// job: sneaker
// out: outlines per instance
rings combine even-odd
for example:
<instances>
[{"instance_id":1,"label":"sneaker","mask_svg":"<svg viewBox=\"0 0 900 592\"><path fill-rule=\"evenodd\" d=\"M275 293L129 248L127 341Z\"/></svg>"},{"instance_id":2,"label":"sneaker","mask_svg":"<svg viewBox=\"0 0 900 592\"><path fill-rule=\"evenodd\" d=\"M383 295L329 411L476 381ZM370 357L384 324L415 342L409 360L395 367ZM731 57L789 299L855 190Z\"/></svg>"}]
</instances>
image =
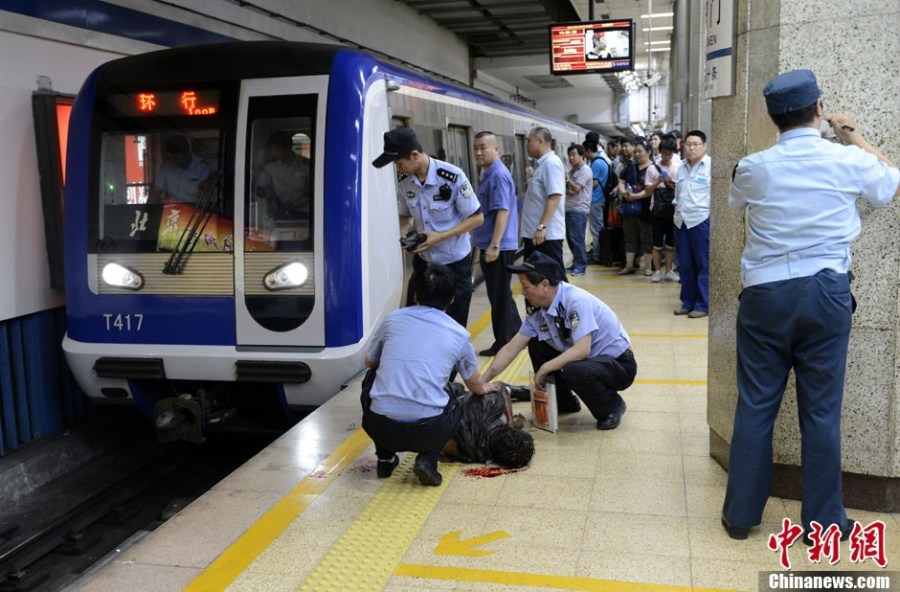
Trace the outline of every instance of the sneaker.
<instances>
[{"instance_id":1,"label":"sneaker","mask_svg":"<svg viewBox=\"0 0 900 592\"><path fill-rule=\"evenodd\" d=\"M651 281L654 283L659 283L661 280L661 274L660 270L657 270L653 273Z\"/></svg>"},{"instance_id":2,"label":"sneaker","mask_svg":"<svg viewBox=\"0 0 900 592\"><path fill-rule=\"evenodd\" d=\"M414 462L413 472L418 477L420 484L427 486L439 486L442 482L442 476L433 464L423 459L419 458Z\"/></svg>"},{"instance_id":3,"label":"sneaker","mask_svg":"<svg viewBox=\"0 0 900 592\"><path fill-rule=\"evenodd\" d=\"M571 275L576 276L584 275L586 270L582 269L574 269L570 271Z\"/></svg>"},{"instance_id":4,"label":"sneaker","mask_svg":"<svg viewBox=\"0 0 900 592\"><path fill-rule=\"evenodd\" d=\"M395 454L392 459L378 459L376 469L377 478L382 479L389 478L392 474L393 470L399 465L399 457Z\"/></svg>"},{"instance_id":5,"label":"sneaker","mask_svg":"<svg viewBox=\"0 0 900 592\"><path fill-rule=\"evenodd\" d=\"M674 315L678 316L687 315L693 311L690 310L682 307L674 311Z\"/></svg>"},{"instance_id":6,"label":"sneaker","mask_svg":"<svg viewBox=\"0 0 900 592\"><path fill-rule=\"evenodd\" d=\"M654 272L653 271L650 267L646 267L643 271L643 275L648 277L652 276Z\"/></svg>"},{"instance_id":7,"label":"sneaker","mask_svg":"<svg viewBox=\"0 0 900 592\"><path fill-rule=\"evenodd\" d=\"M635 273L635 269L632 267L625 267L616 274L621 276L633 274Z\"/></svg>"},{"instance_id":8,"label":"sneaker","mask_svg":"<svg viewBox=\"0 0 900 592\"><path fill-rule=\"evenodd\" d=\"M664 275L665 280L668 281L674 282L678 282L680 279L679 275L675 272L675 271L671 270Z\"/></svg>"},{"instance_id":9,"label":"sneaker","mask_svg":"<svg viewBox=\"0 0 900 592\"><path fill-rule=\"evenodd\" d=\"M687 317L693 319L706 317L708 316L708 312L704 311L694 310L692 311L688 312Z\"/></svg>"}]
</instances>

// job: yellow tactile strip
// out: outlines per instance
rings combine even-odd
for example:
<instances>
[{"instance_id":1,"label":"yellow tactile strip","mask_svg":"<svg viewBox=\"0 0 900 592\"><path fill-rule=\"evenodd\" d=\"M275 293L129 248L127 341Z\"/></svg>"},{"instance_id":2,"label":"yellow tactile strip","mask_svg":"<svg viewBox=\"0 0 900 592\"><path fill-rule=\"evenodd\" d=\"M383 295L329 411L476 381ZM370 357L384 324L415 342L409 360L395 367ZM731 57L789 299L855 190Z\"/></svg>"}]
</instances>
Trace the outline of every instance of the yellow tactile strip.
<instances>
[{"instance_id":1,"label":"yellow tactile strip","mask_svg":"<svg viewBox=\"0 0 900 592\"><path fill-rule=\"evenodd\" d=\"M446 488L459 469L457 464L441 464L439 468L443 476L443 484L437 487L421 486L411 470L416 454L409 453L354 523L331 548L299 589L304 592L369 592L382 589L426 520Z\"/></svg>"}]
</instances>

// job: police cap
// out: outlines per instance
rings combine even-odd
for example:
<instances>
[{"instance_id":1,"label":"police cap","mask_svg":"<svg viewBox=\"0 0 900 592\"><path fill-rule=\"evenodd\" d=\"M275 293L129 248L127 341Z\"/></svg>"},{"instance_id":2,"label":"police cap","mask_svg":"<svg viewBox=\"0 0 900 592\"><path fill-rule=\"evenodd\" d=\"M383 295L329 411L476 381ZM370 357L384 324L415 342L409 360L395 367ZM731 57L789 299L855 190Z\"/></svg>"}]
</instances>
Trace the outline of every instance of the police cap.
<instances>
[{"instance_id":1,"label":"police cap","mask_svg":"<svg viewBox=\"0 0 900 592\"><path fill-rule=\"evenodd\" d=\"M815 75L811 70L794 70L779 75L767 83L763 90L769 114L774 115L781 115L808 107L814 103L822 95L817 83Z\"/></svg>"},{"instance_id":2,"label":"police cap","mask_svg":"<svg viewBox=\"0 0 900 592\"><path fill-rule=\"evenodd\" d=\"M551 280L560 281L565 281L566 277L562 268L556 260L543 253L535 250L521 265L510 265L506 267L510 272L519 273L537 272Z\"/></svg>"},{"instance_id":3,"label":"police cap","mask_svg":"<svg viewBox=\"0 0 900 592\"><path fill-rule=\"evenodd\" d=\"M407 127L399 127L384 133L384 152L371 163L377 168L381 168L388 164L393 162L402 157L408 155L414 150L421 151L422 148L414 130Z\"/></svg>"}]
</instances>

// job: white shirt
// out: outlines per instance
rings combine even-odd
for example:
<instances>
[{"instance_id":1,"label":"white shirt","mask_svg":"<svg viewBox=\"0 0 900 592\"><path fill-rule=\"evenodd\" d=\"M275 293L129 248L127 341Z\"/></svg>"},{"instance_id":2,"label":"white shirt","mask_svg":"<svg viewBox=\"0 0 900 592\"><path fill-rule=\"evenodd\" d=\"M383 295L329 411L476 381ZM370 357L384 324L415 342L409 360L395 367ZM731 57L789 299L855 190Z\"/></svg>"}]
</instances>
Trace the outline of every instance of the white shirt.
<instances>
[{"instance_id":1,"label":"white shirt","mask_svg":"<svg viewBox=\"0 0 900 592\"><path fill-rule=\"evenodd\" d=\"M693 166L688 159L682 161L676 176L674 223L676 227L692 228L700 224L710 216L711 176L711 157L707 154Z\"/></svg>"}]
</instances>

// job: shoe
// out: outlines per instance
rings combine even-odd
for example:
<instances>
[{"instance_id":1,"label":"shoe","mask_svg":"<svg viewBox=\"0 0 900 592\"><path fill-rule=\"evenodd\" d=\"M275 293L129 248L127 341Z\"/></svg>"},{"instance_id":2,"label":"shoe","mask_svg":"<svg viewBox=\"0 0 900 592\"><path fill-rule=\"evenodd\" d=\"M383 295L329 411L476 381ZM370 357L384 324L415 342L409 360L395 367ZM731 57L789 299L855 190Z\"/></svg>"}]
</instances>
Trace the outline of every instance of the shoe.
<instances>
[{"instance_id":1,"label":"shoe","mask_svg":"<svg viewBox=\"0 0 900 592\"><path fill-rule=\"evenodd\" d=\"M437 468L427 461L422 459L417 459L414 464L413 471L419 480L420 484L427 486L439 486L442 482L442 476L437 470Z\"/></svg>"},{"instance_id":2,"label":"shoe","mask_svg":"<svg viewBox=\"0 0 900 592\"><path fill-rule=\"evenodd\" d=\"M661 280L661 274L660 270L656 270L653 274L651 280L654 283L659 283Z\"/></svg>"},{"instance_id":3,"label":"shoe","mask_svg":"<svg viewBox=\"0 0 900 592\"><path fill-rule=\"evenodd\" d=\"M704 311L694 310L688 313L686 317L694 319L706 317L708 316L708 312Z\"/></svg>"},{"instance_id":4,"label":"shoe","mask_svg":"<svg viewBox=\"0 0 900 592\"><path fill-rule=\"evenodd\" d=\"M602 265L602 264L601 260L595 258L591 258L588 260L588 264L591 265Z\"/></svg>"},{"instance_id":5,"label":"shoe","mask_svg":"<svg viewBox=\"0 0 900 592\"><path fill-rule=\"evenodd\" d=\"M566 267L564 270L565 272L570 273L574 271L574 266L569 266L571 267Z\"/></svg>"},{"instance_id":6,"label":"shoe","mask_svg":"<svg viewBox=\"0 0 900 592\"><path fill-rule=\"evenodd\" d=\"M841 530L841 534L840 541L847 541L849 538L857 521L848 518L846 527ZM813 542L808 533L804 531L801 540L804 545L808 547L813 547Z\"/></svg>"},{"instance_id":7,"label":"shoe","mask_svg":"<svg viewBox=\"0 0 900 592\"><path fill-rule=\"evenodd\" d=\"M559 414L567 414L580 412L582 408L580 401L574 396L572 396L572 401L566 404L560 404L558 399L558 405L557 409Z\"/></svg>"},{"instance_id":8,"label":"shoe","mask_svg":"<svg viewBox=\"0 0 900 592\"><path fill-rule=\"evenodd\" d=\"M664 279L667 281L676 282L680 281L680 278L678 274L672 270L670 270L664 275Z\"/></svg>"},{"instance_id":9,"label":"shoe","mask_svg":"<svg viewBox=\"0 0 900 592\"><path fill-rule=\"evenodd\" d=\"M620 270L617 274L622 276L627 275L634 274L636 270L632 267L624 267L624 268Z\"/></svg>"},{"instance_id":10,"label":"shoe","mask_svg":"<svg viewBox=\"0 0 900 592\"><path fill-rule=\"evenodd\" d=\"M574 269L569 273L574 276L578 276L586 274L584 269Z\"/></svg>"},{"instance_id":11,"label":"shoe","mask_svg":"<svg viewBox=\"0 0 900 592\"><path fill-rule=\"evenodd\" d=\"M477 355L487 357L492 357L496 355L500 348L492 345L492 346L486 349L479 351Z\"/></svg>"},{"instance_id":12,"label":"shoe","mask_svg":"<svg viewBox=\"0 0 900 592\"><path fill-rule=\"evenodd\" d=\"M648 277L652 276L654 272L653 271L650 267L646 267L643 271L643 275Z\"/></svg>"},{"instance_id":13,"label":"shoe","mask_svg":"<svg viewBox=\"0 0 900 592\"><path fill-rule=\"evenodd\" d=\"M674 311L674 315L678 316L687 315L693 311L684 308L680 308Z\"/></svg>"},{"instance_id":14,"label":"shoe","mask_svg":"<svg viewBox=\"0 0 900 592\"><path fill-rule=\"evenodd\" d=\"M743 540L748 539L750 528L744 528L732 526L728 521L723 514L721 517L721 522L729 537L736 540Z\"/></svg>"},{"instance_id":15,"label":"shoe","mask_svg":"<svg viewBox=\"0 0 900 592\"><path fill-rule=\"evenodd\" d=\"M531 391L529 388L522 386L515 386L509 385L507 386L509 394L511 400L518 401L531 401Z\"/></svg>"},{"instance_id":16,"label":"shoe","mask_svg":"<svg viewBox=\"0 0 900 592\"><path fill-rule=\"evenodd\" d=\"M399 457L395 454L392 459L386 460L382 459L378 459L376 469L377 478L382 479L389 478L394 470L399 465Z\"/></svg>"},{"instance_id":17,"label":"shoe","mask_svg":"<svg viewBox=\"0 0 900 592\"><path fill-rule=\"evenodd\" d=\"M620 404L615 411L611 413L604 418L598 420L596 425L598 430L611 430L618 427L626 410L626 405L623 399L619 396Z\"/></svg>"}]
</instances>

